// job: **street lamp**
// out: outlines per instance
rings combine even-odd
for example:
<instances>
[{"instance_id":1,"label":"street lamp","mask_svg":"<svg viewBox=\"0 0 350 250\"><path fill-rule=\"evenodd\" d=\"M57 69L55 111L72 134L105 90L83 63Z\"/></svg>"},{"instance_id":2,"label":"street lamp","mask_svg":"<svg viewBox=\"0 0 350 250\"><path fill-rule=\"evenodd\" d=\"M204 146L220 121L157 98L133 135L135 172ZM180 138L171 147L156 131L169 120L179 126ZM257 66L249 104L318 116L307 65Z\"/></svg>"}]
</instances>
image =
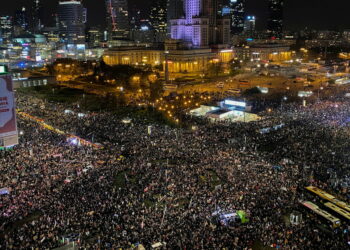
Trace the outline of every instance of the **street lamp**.
<instances>
[{"instance_id":1,"label":"street lamp","mask_svg":"<svg viewBox=\"0 0 350 250\"><path fill-rule=\"evenodd\" d=\"M164 52L165 56L165 81L167 85L169 81L169 66L168 57L169 51L166 51Z\"/></svg>"},{"instance_id":2,"label":"street lamp","mask_svg":"<svg viewBox=\"0 0 350 250\"><path fill-rule=\"evenodd\" d=\"M205 74L203 73L201 73L200 76L202 80L202 82L204 82L204 78Z\"/></svg>"},{"instance_id":3,"label":"street lamp","mask_svg":"<svg viewBox=\"0 0 350 250\"><path fill-rule=\"evenodd\" d=\"M321 86L318 91L318 101L320 98L320 89L322 92L323 88L322 86Z\"/></svg>"},{"instance_id":4,"label":"street lamp","mask_svg":"<svg viewBox=\"0 0 350 250\"><path fill-rule=\"evenodd\" d=\"M281 110L283 110L283 101L287 101L288 98L285 96L284 96L281 101Z\"/></svg>"}]
</instances>

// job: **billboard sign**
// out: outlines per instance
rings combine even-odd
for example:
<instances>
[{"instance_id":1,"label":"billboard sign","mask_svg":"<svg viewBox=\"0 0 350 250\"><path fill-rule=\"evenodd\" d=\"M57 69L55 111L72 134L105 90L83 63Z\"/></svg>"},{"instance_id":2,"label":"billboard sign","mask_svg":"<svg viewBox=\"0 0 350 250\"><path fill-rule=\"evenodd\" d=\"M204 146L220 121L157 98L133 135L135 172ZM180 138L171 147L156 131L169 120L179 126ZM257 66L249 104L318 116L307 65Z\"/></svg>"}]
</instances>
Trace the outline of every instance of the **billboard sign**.
<instances>
[{"instance_id":1,"label":"billboard sign","mask_svg":"<svg viewBox=\"0 0 350 250\"><path fill-rule=\"evenodd\" d=\"M220 104L223 109L233 110L240 111L246 111L248 107L246 102L240 101L238 101L226 99Z\"/></svg>"},{"instance_id":2,"label":"billboard sign","mask_svg":"<svg viewBox=\"0 0 350 250\"><path fill-rule=\"evenodd\" d=\"M0 147L9 147L18 144L18 136L16 120L16 114L14 98L13 85L12 79L9 74L0 75Z\"/></svg>"},{"instance_id":3,"label":"billboard sign","mask_svg":"<svg viewBox=\"0 0 350 250\"><path fill-rule=\"evenodd\" d=\"M224 102L225 105L231 106L246 107L246 103L244 102L237 101L231 100L226 99Z\"/></svg>"}]
</instances>

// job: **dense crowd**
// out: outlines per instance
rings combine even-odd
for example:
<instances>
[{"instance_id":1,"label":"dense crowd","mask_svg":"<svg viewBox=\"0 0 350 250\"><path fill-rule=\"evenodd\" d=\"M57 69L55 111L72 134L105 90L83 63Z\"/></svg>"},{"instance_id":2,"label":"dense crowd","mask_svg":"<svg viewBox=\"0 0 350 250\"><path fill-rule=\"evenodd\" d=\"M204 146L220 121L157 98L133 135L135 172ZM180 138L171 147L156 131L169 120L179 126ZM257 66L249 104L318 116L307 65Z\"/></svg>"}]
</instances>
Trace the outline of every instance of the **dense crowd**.
<instances>
[{"instance_id":1,"label":"dense crowd","mask_svg":"<svg viewBox=\"0 0 350 250\"><path fill-rule=\"evenodd\" d=\"M294 105L286 105L283 109L263 114L264 120L247 124L210 123L196 118L189 118L196 126L195 130L173 128L139 118L131 119L131 123L125 123L120 116L109 112L87 113L78 118L79 108L56 103L47 103L31 97L19 95L17 99L18 107L23 111L40 118L58 129L104 145L103 149L72 145L65 137L43 128L37 123L20 116L18 127L21 132L20 144L11 150L0 152L0 185L10 189L10 195L0 195L0 249L46 249L62 246L65 238L74 237L79 247L87 249L105 249L128 248L142 243L147 250L156 242L166 242L167 249L248 249L261 245L287 249L346 249L350 237L344 230L349 228L345 223L339 231L319 227L314 218L307 218L308 211L301 208L300 201L305 198L304 186L312 184L339 195L349 203L346 182L333 182L329 175L329 168L340 180L347 180L349 161L347 154L350 143L348 136L347 117L350 113L350 104L343 101L318 103L304 108ZM212 214L219 207L228 211L243 210L249 215L249 223L226 226L213 223ZM287 218L292 211L300 211L305 215L300 225L291 225ZM263 134L260 129L283 123L283 127L278 130Z\"/></svg>"}]
</instances>

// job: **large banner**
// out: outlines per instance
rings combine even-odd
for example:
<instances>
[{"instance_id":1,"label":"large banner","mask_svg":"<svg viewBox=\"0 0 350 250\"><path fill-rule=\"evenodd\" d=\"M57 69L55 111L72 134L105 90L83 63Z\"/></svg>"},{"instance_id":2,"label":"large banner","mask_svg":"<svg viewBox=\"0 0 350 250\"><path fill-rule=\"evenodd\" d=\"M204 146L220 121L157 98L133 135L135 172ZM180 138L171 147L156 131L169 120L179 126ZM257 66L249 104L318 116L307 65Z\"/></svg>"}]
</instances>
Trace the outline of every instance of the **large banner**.
<instances>
[{"instance_id":1,"label":"large banner","mask_svg":"<svg viewBox=\"0 0 350 250\"><path fill-rule=\"evenodd\" d=\"M0 75L0 147L7 147L12 146L18 143L18 137L16 119L16 113L14 99L13 87L12 80L10 75Z\"/></svg>"}]
</instances>

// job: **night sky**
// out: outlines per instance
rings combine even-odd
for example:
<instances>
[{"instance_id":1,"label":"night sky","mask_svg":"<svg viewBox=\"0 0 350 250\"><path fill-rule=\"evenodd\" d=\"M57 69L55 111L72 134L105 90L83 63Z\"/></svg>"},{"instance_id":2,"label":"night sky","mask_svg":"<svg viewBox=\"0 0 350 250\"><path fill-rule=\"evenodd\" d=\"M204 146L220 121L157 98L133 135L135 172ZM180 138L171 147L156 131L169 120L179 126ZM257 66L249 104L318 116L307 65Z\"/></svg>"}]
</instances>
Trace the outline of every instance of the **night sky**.
<instances>
[{"instance_id":1,"label":"night sky","mask_svg":"<svg viewBox=\"0 0 350 250\"><path fill-rule=\"evenodd\" d=\"M287 29L297 30L305 28L305 27L317 29L341 29L346 28L350 29L350 18L348 18L348 11L350 8L350 1L346 0L285 0L285 25ZM88 20L90 26L101 25L105 25L105 17L104 0L83 0L84 6L88 8ZM260 29L265 28L267 13L267 0L247 0L247 15L255 15L257 18L257 28ZM11 0L7 1L3 0L0 2L6 2L1 5L0 14L12 15L14 11L22 6L29 6L32 0ZM45 23L48 24L50 19L50 15L55 12L58 0L42 0L45 12ZM128 0L133 5L139 6L140 9L145 9L145 3L148 3L152 1L138 0Z\"/></svg>"}]
</instances>

